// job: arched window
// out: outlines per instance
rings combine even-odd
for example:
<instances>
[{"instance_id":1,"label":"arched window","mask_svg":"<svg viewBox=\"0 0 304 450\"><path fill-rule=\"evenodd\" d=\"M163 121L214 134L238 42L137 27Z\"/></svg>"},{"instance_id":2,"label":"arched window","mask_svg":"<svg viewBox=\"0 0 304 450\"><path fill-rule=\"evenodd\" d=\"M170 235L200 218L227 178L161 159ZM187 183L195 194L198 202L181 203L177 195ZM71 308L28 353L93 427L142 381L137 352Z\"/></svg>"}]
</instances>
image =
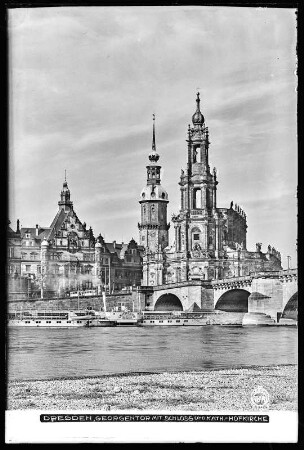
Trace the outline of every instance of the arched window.
<instances>
[{"instance_id":1,"label":"arched window","mask_svg":"<svg viewBox=\"0 0 304 450\"><path fill-rule=\"evenodd\" d=\"M196 209L200 209L202 204L201 199L201 189L199 188L195 188L193 192L193 208Z\"/></svg>"},{"instance_id":2,"label":"arched window","mask_svg":"<svg viewBox=\"0 0 304 450\"><path fill-rule=\"evenodd\" d=\"M197 144L193 146L193 163L200 163L201 161L201 153L200 144Z\"/></svg>"}]
</instances>

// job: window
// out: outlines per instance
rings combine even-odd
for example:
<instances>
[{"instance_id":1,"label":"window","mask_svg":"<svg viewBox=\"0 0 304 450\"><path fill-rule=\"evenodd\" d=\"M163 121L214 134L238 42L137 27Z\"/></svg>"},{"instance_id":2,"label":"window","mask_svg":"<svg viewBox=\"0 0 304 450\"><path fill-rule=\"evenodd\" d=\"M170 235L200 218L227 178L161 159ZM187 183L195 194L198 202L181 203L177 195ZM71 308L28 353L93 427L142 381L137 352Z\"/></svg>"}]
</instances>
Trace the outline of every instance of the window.
<instances>
[{"instance_id":1,"label":"window","mask_svg":"<svg viewBox=\"0 0 304 450\"><path fill-rule=\"evenodd\" d=\"M30 233L26 233L25 236L26 238L30 238L31 236L31 234Z\"/></svg>"},{"instance_id":2,"label":"window","mask_svg":"<svg viewBox=\"0 0 304 450\"><path fill-rule=\"evenodd\" d=\"M57 321L57 323L61 323L61 321Z\"/></svg>"},{"instance_id":3,"label":"window","mask_svg":"<svg viewBox=\"0 0 304 450\"><path fill-rule=\"evenodd\" d=\"M46 323L51 323L51 321L46 321Z\"/></svg>"},{"instance_id":4,"label":"window","mask_svg":"<svg viewBox=\"0 0 304 450\"><path fill-rule=\"evenodd\" d=\"M25 321L25 323L30 323L30 321Z\"/></svg>"},{"instance_id":5,"label":"window","mask_svg":"<svg viewBox=\"0 0 304 450\"><path fill-rule=\"evenodd\" d=\"M67 323L71 323L71 321L67 321Z\"/></svg>"},{"instance_id":6,"label":"window","mask_svg":"<svg viewBox=\"0 0 304 450\"><path fill-rule=\"evenodd\" d=\"M26 265L25 268L26 268L26 272L30 272L31 270L31 265Z\"/></svg>"},{"instance_id":7,"label":"window","mask_svg":"<svg viewBox=\"0 0 304 450\"><path fill-rule=\"evenodd\" d=\"M180 322L180 320L176 320L176 322Z\"/></svg>"},{"instance_id":8,"label":"window","mask_svg":"<svg viewBox=\"0 0 304 450\"><path fill-rule=\"evenodd\" d=\"M194 240L199 240L200 237L199 234L194 234L193 237Z\"/></svg>"},{"instance_id":9,"label":"window","mask_svg":"<svg viewBox=\"0 0 304 450\"><path fill-rule=\"evenodd\" d=\"M201 156L200 145L198 144L193 146L193 163L200 163L201 161Z\"/></svg>"},{"instance_id":10,"label":"window","mask_svg":"<svg viewBox=\"0 0 304 450\"><path fill-rule=\"evenodd\" d=\"M193 208L196 209L200 209L202 207L201 204L201 189L198 188L193 190Z\"/></svg>"},{"instance_id":11,"label":"window","mask_svg":"<svg viewBox=\"0 0 304 450\"><path fill-rule=\"evenodd\" d=\"M15 248L11 247L9 249L9 257L12 258L14 257L14 249Z\"/></svg>"}]
</instances>

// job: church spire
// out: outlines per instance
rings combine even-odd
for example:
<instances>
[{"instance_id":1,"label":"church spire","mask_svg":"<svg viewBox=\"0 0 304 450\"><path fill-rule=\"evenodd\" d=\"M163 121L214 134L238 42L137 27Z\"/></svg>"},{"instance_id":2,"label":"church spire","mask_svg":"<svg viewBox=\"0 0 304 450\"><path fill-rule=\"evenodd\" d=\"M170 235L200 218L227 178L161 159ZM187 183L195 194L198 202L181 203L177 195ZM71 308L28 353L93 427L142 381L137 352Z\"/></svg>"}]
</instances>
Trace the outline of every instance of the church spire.
<instances>
[{"instance_id":1,"label":"church spire","mask_svg":"<svg viewBox=\"0 0 304 450\"><path fill-rule=\"evenodd\" d=\"M153 133L152 146L152 150L156 151L155 136L155 114L153 114Z\"/></svg>"},{"instance_id":2,"label":"church spire","mask_svg":"<svg viewBox=\"0 0 304 450\"><path fill-rule=\"evenodd\" d=\"M149 157L150 162L153 164L157 163L159 159L159 155L156 151L155 134L155 114L153 114L153 129L152 146L152 152L150 152Z\"/></svg>"}]
</instances>

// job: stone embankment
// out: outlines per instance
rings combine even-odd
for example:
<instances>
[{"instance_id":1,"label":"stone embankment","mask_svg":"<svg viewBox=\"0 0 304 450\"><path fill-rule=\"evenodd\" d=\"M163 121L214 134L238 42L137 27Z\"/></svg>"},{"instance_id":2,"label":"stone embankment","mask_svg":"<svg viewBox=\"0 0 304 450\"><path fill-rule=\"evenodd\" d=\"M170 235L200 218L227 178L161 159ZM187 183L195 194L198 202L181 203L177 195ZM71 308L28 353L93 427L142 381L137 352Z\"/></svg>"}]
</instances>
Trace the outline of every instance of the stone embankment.
<instances>
[{"instance_id":1,"label":"stone embankment","mask_svg":"<svg viewBox=\"0 0 304 450\"><path fill-rule=\"evenodd\" d=\"M9 381L7 395L8 409L75 410L125 411L123 410L176 410L195 411L228 410L256 410L251 402L251 392L260 385L267 390L269 397L269 410L297 410L297 365L278 366L241 368L225 370L211 370L195 372L110 375L81 379L60 379L37 381Z\"/></svg>"}]
</instances>

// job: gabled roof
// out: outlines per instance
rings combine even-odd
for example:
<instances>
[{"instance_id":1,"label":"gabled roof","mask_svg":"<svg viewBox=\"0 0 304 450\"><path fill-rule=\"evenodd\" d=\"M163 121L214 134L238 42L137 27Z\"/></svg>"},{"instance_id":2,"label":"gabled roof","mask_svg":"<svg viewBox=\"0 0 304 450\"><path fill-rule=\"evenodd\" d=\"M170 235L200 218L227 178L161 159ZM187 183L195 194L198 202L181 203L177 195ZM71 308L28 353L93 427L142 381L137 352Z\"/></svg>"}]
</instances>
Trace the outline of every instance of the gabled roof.
<instances>
[{"instance_id":1,"label":"gabled roof","mask_svg":"<svg viewBox=\"0 0 304 450\"><path fill-rule=\"evenodd\" d=\"M61 208L57 213L51 224L49 233L47 237L47 239L52 239L55 235L57 231L59 231L63 223L67 217L68 216L68 212L65 212L64 209Z\"/></svg>"}]
</instances>

